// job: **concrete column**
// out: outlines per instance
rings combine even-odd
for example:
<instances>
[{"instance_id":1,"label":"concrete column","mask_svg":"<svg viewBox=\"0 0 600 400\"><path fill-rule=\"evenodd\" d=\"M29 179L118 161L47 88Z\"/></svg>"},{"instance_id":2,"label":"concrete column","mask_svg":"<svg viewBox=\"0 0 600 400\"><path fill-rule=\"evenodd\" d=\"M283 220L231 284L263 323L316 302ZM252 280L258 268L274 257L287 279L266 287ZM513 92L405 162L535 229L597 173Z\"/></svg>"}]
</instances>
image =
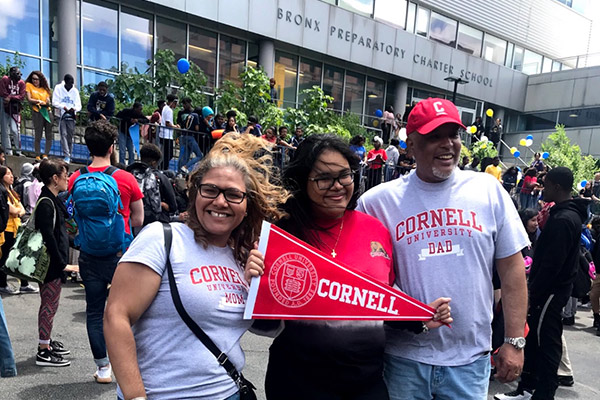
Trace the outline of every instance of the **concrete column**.
<instances>
[{"instance_id":1,"label":"concrete column","mask_svg":"<svg viewBox=\"0 0 600 400\"><path fill-rule=\"evenodd\" d=\"M261 40L259 43L259 58L258 63L264 70L267 76L270 78L274 76L275 53L274 42L269 40Z\"/></svg>"},{"instance_id":2,"label":"concrete column","mask_svg":"<svg viewBox=\"0 0 600 400\"><path fill-rule=\"evenodd\" d=\"M395 102L393 105L395 114L400 113L404 118L404 114L406 110L407 97L408 89L408 81L404 80L397 80L395 88Z\"/></svg>"},{"instance_id":3,"label":"concrete column","mask_svg":"<svg viewBox=\"0 0 600 400\"><path fill-rule=\"evenodd\" d=\"M71 74L75 79L77 83L77 18L76 14L77 4L76 0L58 0L57 24L58 36L58 57L59 81L61 81L66 73Z\"/></svg>"}]
</instances>

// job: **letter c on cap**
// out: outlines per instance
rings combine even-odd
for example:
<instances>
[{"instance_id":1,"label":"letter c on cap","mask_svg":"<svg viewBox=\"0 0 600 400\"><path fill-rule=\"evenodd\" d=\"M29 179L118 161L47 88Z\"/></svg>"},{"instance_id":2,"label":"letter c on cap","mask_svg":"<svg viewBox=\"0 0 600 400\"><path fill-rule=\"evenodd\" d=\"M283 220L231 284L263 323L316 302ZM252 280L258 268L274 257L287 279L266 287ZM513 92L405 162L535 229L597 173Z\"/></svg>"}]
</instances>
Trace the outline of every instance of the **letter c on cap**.
<instances>
[{"instance_id":1,"label":"letter c on cap","mask_svg":"<svg viewBox=\"0 0 600 400\"><path fill-rule=\"evenodd\" d=\"M436 113L440 114L441 113L446 113L444 108L442 106L442 102L441 102L438 101L433 103L433 106L436 112Z\"/></svg>"}]
</instances>

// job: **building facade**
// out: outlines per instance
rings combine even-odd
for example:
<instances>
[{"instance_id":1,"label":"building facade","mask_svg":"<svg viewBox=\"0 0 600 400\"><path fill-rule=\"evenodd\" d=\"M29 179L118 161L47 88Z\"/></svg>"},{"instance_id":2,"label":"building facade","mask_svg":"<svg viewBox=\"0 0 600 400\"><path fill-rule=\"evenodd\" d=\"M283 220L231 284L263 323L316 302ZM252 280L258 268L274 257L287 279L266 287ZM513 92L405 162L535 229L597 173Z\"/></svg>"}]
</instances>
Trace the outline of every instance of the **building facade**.
<instances>
[{"instance_id":1,"label":"building facade","mask_svg":"<svg viewBox=\"0 0 600 400\"><path fill-rule=\"evenodd\" d=\"M246 65L260 66L276 80L281 107L293 106L302 101L302 90L317 85L333 97L335 110L358 114L365 125L372 126L376 120L375 111L391 104L402 115L410 102L433 96L451 98L456 85L456 101L464 123L469 124L487 108L494 108L496 117L503 118L506 132L536 131L539 112L556 112L556 121L568 109L585 109L600 106L596 99L568 106L544 103L542 108L529 106L538 87L537 76L570 76L568 70L580 71L590 60L584 56L590 47L593 21L585 16L586 0L500 0L493 2L470 0L158 0L4 0L6 12L0 18L0 60L17 50L26 64L24 73L40 68L55 85L66 72L76 75L79 86L104 80L125 69L136 68L141 72L147 69L146 61L159 49L171 49L177 58L185 57L199 65L208 77L208 85L202 89L210 95L225 80L239 81L239 74ZM585 123L600 124L596 119L588 118Z\"/></svg>"}]
</instances>

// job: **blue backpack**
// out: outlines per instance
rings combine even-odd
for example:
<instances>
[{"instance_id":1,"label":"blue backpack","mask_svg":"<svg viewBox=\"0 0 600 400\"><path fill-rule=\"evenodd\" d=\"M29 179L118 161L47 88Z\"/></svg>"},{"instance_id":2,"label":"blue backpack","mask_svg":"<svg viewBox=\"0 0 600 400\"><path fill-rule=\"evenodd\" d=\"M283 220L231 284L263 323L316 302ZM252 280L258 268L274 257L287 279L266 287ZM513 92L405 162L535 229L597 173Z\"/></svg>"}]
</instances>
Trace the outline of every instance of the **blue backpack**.
<instances>
[{"instance_id":1,"label":"blue backpack","mask_svg":"<svg viewBox=\"0 0 600 400\"><path fill-rule=\"evenodd\" d=\"M78 234L75 238L75 245L86 253L97 256L115 255L120 252L124 253L134 237L125 232L125 225L123 216L117 211L123 207L117 183L112 176L118 169L109 165L104 171L90 172L85 166L79 170L80 174L76 179L71 190L71 197L74 209L74 216L78 226Z\"/></svg>"}]
</instances>

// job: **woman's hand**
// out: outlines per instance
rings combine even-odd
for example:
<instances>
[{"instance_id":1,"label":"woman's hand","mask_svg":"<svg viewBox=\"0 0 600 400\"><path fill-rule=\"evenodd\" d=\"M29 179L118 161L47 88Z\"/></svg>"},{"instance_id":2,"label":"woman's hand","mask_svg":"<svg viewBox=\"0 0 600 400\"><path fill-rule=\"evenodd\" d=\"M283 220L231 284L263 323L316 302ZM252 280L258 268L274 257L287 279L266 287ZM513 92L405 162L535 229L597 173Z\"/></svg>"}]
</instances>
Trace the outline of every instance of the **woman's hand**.
<instances>
[{"instance_id":1,"label":"woman's hand","mask_svg":"<svg viewBox=\"0 0 600 400\"><path fill-rule=\"evenodd\" d=\"M255 244L255 249L251 250L246 263L244 274L245 280L250 284L252 278L257 277L263 275L264 271L264 256L257 248L257 244Z\"/></svg>"},{"instance_id":2,"label":"woman's hand","mask_svg":"<svg viewBox=\"0 0 600 400\"><path fill-rule=\"evenodd\" d=\"M449 304L452 298L448 298L440 297L428 305L436 310L432 320L426 321L425 324L428 329L434 329L439 327L443 325L448 325L452 323L453 319L450 312L451 308Z\"/></svg>"}]
</instances>

